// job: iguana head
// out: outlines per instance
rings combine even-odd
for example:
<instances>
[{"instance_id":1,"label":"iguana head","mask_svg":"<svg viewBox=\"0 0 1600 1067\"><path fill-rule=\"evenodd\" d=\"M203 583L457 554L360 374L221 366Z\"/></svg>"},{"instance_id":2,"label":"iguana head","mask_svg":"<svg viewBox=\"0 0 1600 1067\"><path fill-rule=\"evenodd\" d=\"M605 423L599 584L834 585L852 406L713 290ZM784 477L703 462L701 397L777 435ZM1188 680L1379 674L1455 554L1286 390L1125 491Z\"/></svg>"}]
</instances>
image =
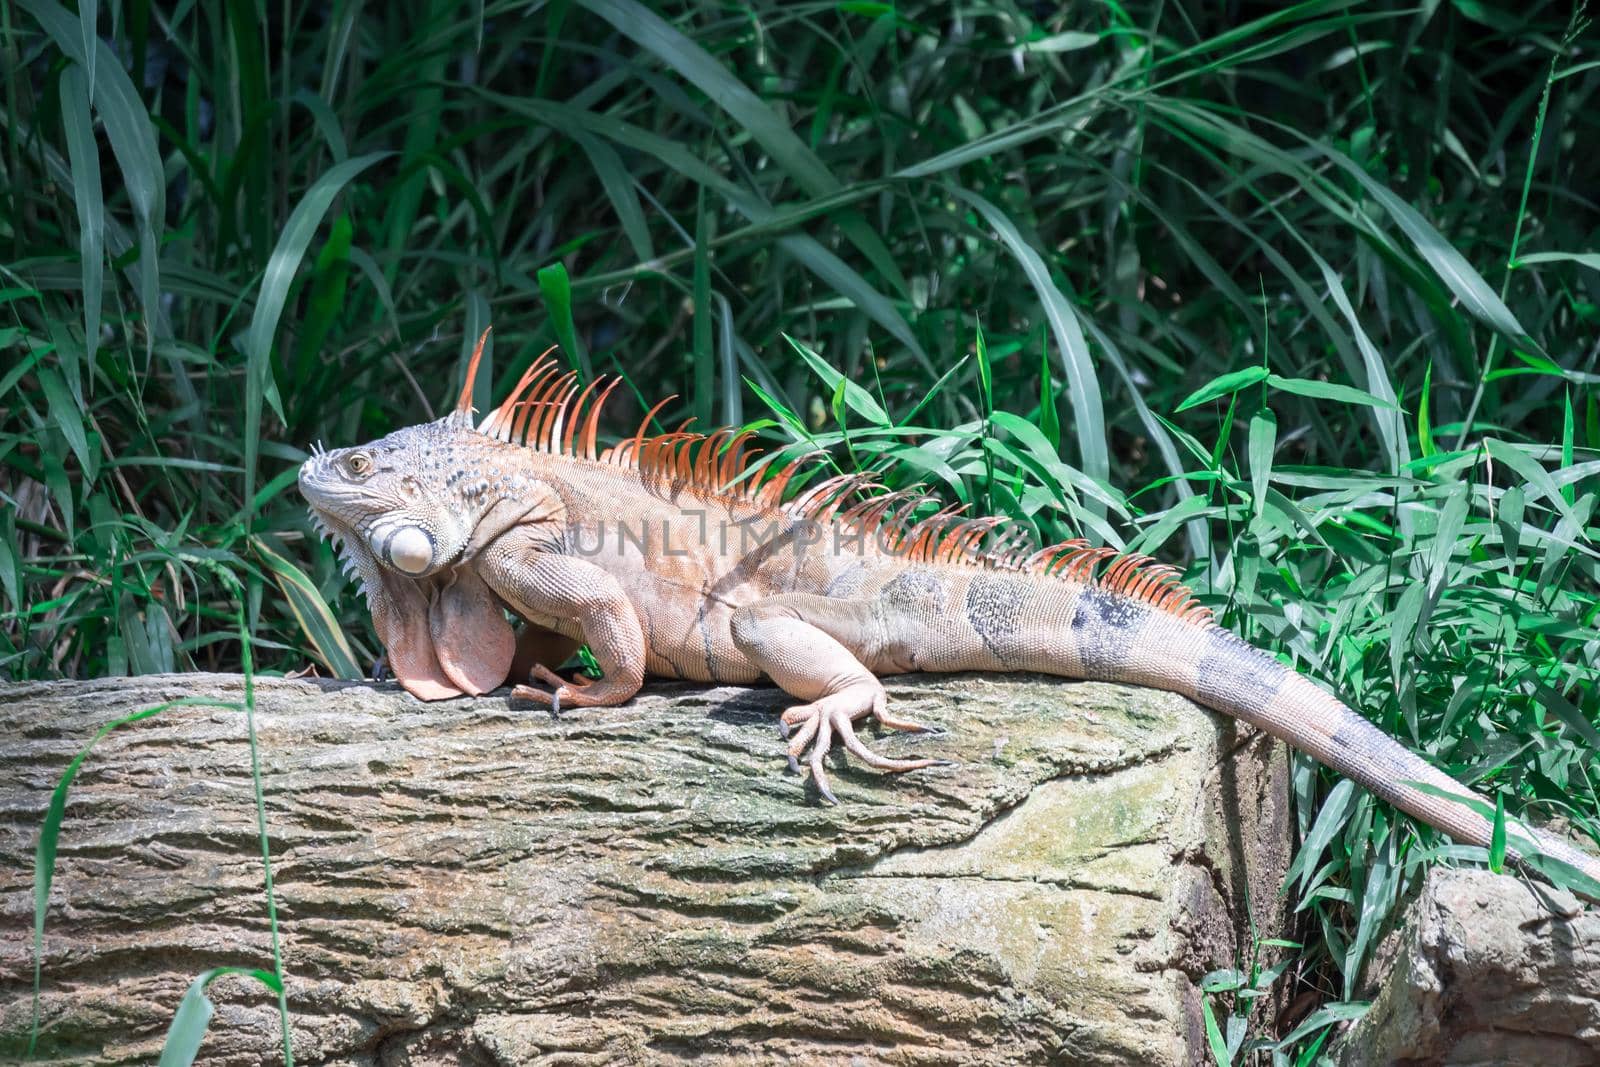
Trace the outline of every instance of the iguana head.
<instances>
[{"instance_id":1,"label":"iguana head","mask_svg":"<svg viewBox=\"0 0 1600 1067\"><path fill-rule=\"evenodd\" d=\"M407 689L424 700L488 691L505 681L514 650L514 636L500 603L471 564L477 553L539 510L548 519L550 494L517 463L517 450L472 428L469 379L478 362L475 354L458 408L443 419L399 430L368 444L331 450L316 449L299 471L299 486L319 530L335 544L346 569L361 580L377 634L386 648L390 668Z\"/></svg>"},{"instance_id":2,"label":"iguana head","mask_svg":"<svg viewBox=\"0 0 1600 1067\"><path fill-rule=\"evenodd\" d=\"M368 559L408 578L428 577L459 559L472 534L485 494L470 493L482 479L473 469L480 446L473 433L456 430L445 420L404 428L368 444L325 451L318 447L299 470L299 487L317 522L364 578L369 578L363 566Z\"/></svg>"}]
</instances>

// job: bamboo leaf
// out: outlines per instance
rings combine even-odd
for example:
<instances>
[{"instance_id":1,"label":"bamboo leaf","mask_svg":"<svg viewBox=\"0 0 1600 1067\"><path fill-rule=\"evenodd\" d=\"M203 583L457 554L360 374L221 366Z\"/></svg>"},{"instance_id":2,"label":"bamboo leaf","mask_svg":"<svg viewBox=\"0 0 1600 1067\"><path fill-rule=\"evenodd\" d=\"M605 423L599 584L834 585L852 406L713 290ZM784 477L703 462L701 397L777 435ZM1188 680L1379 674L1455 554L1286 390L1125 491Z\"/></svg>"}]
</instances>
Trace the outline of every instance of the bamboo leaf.
<instances>
[{"instance_id":1,"label":"bamboo leaf","mask_svg":"<svg viewBox=\"0 0 1600 1067\"><path fill-rule=\"evenodd\" d=\"M1251 366L1238 371L1222 374L1193 392L1180 403L1174 412L1180 413L1223 396L1228 396L1268 378L1269 374L1266 368L1259 366Z\"/></svg>"}]
</instances>

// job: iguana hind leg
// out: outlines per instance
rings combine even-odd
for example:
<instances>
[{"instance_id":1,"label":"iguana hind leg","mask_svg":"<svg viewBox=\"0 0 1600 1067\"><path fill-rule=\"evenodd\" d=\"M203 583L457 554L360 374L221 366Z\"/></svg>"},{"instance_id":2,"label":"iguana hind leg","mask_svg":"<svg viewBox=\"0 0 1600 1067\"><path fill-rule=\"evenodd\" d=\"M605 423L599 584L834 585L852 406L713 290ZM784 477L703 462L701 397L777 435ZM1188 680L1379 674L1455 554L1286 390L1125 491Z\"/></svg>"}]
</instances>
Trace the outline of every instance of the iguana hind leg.
<instances>
[{"instance_id":1,"label":"iguana hind leg","mask_svg":"<svg viewBox=\"0 0 1600 1067\"><path fill-rule=\"evenodd\" d=\"M870 622L871 606L869 602L839 600L808 594L785 594L736 609L730 621L732 639L745 657L784 690L807 703L788 708L780 720L791 733L788 751L792 766L810 747L809 767L821 796L836 803L822 762L836 738L860 760L882 771L900 772L939 764L934 758L890 759L873 752L855 735L854 721L870 714L886 728L917 731L927 729L920 724L888 715L884 687L846 642L856 644Z\"/></svg>"}]
</instances>

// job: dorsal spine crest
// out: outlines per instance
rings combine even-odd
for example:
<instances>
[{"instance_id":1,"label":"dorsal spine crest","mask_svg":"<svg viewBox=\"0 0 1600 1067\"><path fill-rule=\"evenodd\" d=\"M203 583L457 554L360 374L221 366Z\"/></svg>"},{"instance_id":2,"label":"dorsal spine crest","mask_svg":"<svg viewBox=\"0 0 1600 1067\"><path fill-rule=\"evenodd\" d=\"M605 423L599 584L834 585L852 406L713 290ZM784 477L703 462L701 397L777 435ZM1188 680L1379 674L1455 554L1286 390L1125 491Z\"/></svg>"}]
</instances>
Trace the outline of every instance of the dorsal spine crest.
<instances>
[{"instance_id":1,"label":"dorsal spine crest","mask_svg":"<svg viewBox=\"0 0 1600 1067\"><path fill-rule=\"evenodd\" d=\"M650 407L633 435L602 451L597 450L599 418L606 403L623 379L601 375L583 387L576 371L564 371L550 356L551 348L528 367L506 399L476 426L477 433L538 451L634 469L649 488L674 496L681 492L762 509L780 510L792 519L821 523L837 522L851 537L875 536L887 550L912 563L963 565L1055 577L1101 589L1200 624L1212 624L1212 614L1181 581L1179 570L1145 555L1092 546L1079 538L1033 550L1022 527L1001 517L964 518L965 505L943 507L920 519L915 516L938 499L919 487L890 491L867 474L837 474L819 480L789 499L788 488L798 473L821 456L819 449L788 460L763 479L757 479L753 431L722 429L705 434L687 429L692 419L670 431L648 434L650 424L674 396ZM472 380L488 334L486 330L473 356L453 420L470 425Z\"/></svg>"}]
</instances>

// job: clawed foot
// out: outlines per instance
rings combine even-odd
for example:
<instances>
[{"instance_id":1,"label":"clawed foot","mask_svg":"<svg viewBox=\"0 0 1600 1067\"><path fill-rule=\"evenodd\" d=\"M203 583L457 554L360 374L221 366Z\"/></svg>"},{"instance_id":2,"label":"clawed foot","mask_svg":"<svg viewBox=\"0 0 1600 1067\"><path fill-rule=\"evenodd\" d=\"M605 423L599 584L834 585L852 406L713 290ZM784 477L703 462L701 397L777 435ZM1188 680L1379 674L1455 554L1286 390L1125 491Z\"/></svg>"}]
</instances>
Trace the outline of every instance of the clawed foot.
<instances>
[{"instance_id":1,"label":"clawed foot","mask_svg":"<svg viewBox=\"0 0 1600 1067\"><path fill-rule=\"evenodd\" d=\"M809 765L814 783L822 797L831 803L839 803L830 788L823 761L837 736L846 749L867 764L882 771L894 773L941 765L948 761L933 758L893 759L876 754L857 737L853 724L854 720L870 713L878 722L891 729L915 732L932 732L930 727L887 714L885 693L879 688L868 702L861 699L862 694L848 690L827 695L812 703L788 708L780 718L780 728L789 739L788 756L791 769L799 773L799 758L810 745Z\"/></svg>"},{"instance_id":2,"label":"clawed foot","mask_svg":"<svg viewBox=\"0 0 1600 1067\"><path fill-rule=\"evenodd\" d=\"M594 706L607 703L606 698L590 691L594 681L583 675L577 675L568 682L543 664L535 664L529 672L532 677L552 687L549 691L538 689L530 685L516 685L512 691L512 698L543 704L550 707L552 717L559 717L563 705L579 707Z\"/></svg>"}]
</instances>

